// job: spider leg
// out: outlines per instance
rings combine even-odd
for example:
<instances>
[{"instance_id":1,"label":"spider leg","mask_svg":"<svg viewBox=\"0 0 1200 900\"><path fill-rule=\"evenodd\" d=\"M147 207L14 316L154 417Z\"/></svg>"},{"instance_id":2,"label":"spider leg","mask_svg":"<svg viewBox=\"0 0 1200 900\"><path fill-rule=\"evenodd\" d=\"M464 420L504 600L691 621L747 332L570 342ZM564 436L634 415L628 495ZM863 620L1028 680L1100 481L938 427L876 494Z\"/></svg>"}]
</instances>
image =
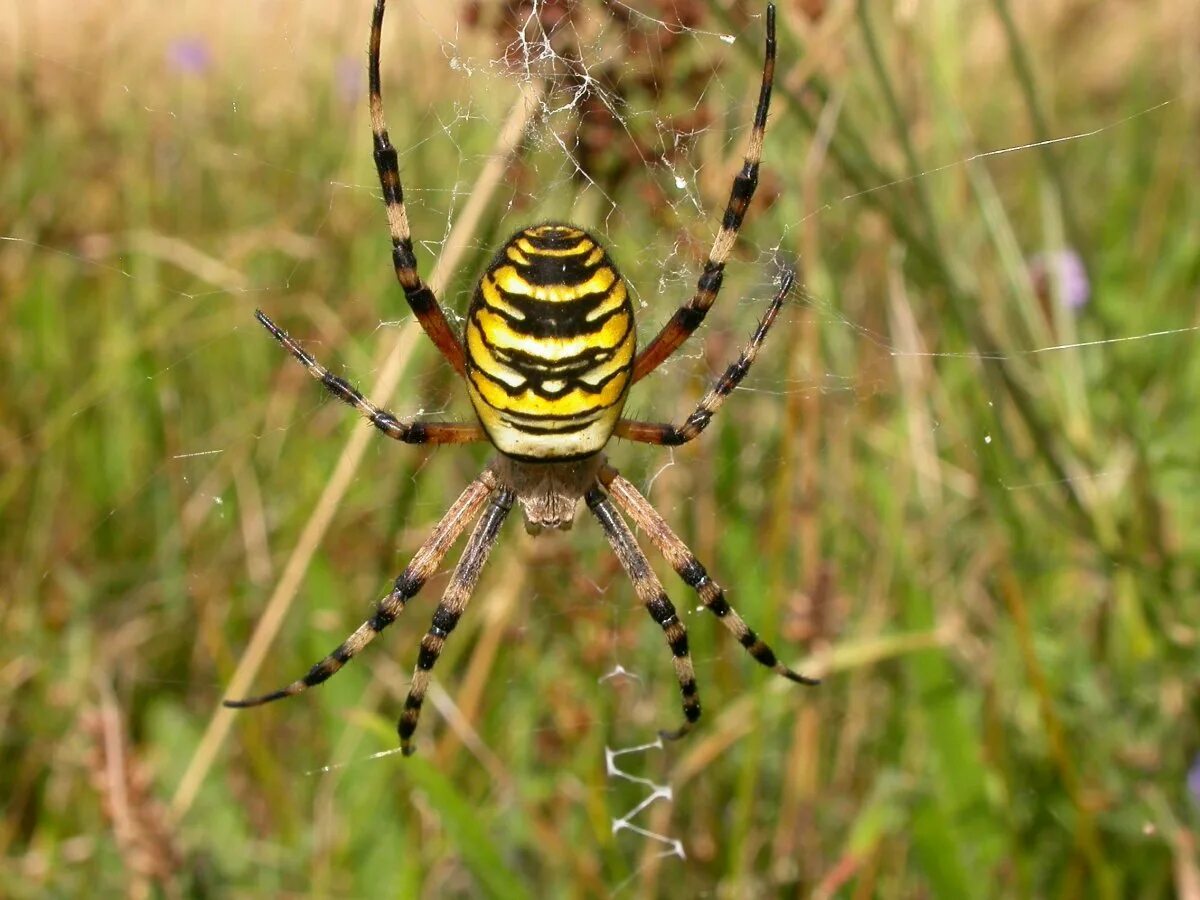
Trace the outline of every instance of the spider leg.
<instances>
[{"instance_id":1,"label":"spider leg","mask_svg":"<svg viewBox=\"0 0 1200 900\"><path fill-rule=\"evenodd\" d=\"M672 446L683 444L697 438L726 399L746 376L794 281L794 273L789 271L784 274L780 288L740 356L731 364L700 401L695 410L681 426L622 419L613 431L616 436L644 443Z\"/></svg>"},{"instance_id":2,"label":"spider leg","mask_svg":"<svg viewBox=\"0 0 1200 900\"><path fill-rule=\"evenodd\" d=\"M726 600L722 588L709 577L705 569L649 502L631 483L611 467L606 466L600 470L599 479L619 505L649 537L683 580L696 591L706 608L713 612L755 660L778 674L795 682L815 686L820 680L797 673L779 661L771 648L755 634Z\"/></svg>"},{"instance_id":3,"label":"spider leg","mask_svg":"<svg viewBox=\"0 0 1200 900\"><path fill-rule=\"evenodd\" d=\"M693 667L689 653L686 629L679 619L675 609L628 526L614 508L605 493L597 486L590 489L585 497L587 504L600 523L619 561L634 585L635 591L653 619L663 630L674 658L674 665L681 692L685 721L680 728L672 732L659 732L664 739L676 739L688 733L702 714Z\"/></svg>"},{"instance_id":4,"label":"spider leg","mask_svg":"<svg viewBox=\"0 0 1200 900\"><path fill-rule=\"evenodd\" d=\"M639 354L634 364L632 382L636 383L655 369L675 351L698 327L715 301L721 286L724 268L756 188L773 81L776 51L775 6L768 3L766 15L766 33L765 56L759 96L749 143L741 171L735 176L721 226L697 284L694 296L676 311L672 318Z\"/></svg>"},{"instance_id":5,"label":"spider leg","mask_svg":"<svg viewBox=\"0 0 1200 900\"><path fill-rule=\"evenodd\" d=\"M485 434L478 424L405 422L390 412L377 407L346 380L331 373L259 309L255 311L256 318L333 396L358 410L379 430L389 437L409 444L463 444L486 440Z\"/></svg>"},{"instance_id":6,"label":"spider leg","mask_svg":"<svg viewBox=\"0 0 1200 900\"><path fill-rule=\"evenodd\" d=\"M500 526L511 510L515 497L512 490L505 487L494 494L488 507L476 525L434 614L431 627L421 641L419 657L398 727L402 752L406 757L414 752L412 740L433 669L448 637L455 627L476 587L480 573L497 539Z\"/></svg>"},{"instance_id":7,"label":"spider leg","mask_svg":"<svg viewBox=\"0 0 1200 900\"><path fill-rule=\"evenodd\" d=\"M392 591L379 602L376 612L325 658L313 666L305 676L274 692L252 698L224 701L225 706L235 708L251 707L295 695L328 679L367 645L380 632L394 621L403 610L408 600L418 593L426 581L436 570L442 559L497 486L495 475L488 469L469 485L451 506L396 581Z\"/></svg>"},{"instance_id":8,"label":"spider leg","mask_svg":"<svg viewBox=\"0 0 1200 900\"><path fill-rule=\"evenodd\" d=\"M431 288L423 282L418 272L409 223L405 207L396 151L390 142L383 113L379 59L385 0L376 0L372 21L368 53L369 105L374 148L374 158L384 198L393 248L392 256L396 276L414 313L428 336L459 375L465 376L465 356L462 343L451 328Z\"/></svg>"}]
</instances>

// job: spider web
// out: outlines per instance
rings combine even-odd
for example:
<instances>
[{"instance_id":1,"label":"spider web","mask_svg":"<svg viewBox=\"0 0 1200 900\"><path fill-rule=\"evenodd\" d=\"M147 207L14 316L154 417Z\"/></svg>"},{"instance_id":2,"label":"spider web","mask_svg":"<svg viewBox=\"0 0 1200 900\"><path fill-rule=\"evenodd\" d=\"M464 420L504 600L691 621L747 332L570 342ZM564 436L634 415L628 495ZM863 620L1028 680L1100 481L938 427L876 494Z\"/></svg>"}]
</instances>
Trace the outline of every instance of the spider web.
<instances>
[{"instance_id":1,"label":"spider web","mask_svg":"<svg viewBox=\"0 0 1200 900\"><path fill-rule=\"evenodd\" d=\"M339 325L335 307L366 310L387 337L411 323L383 267L375 295L337 295L327 251L349 232L385 234L373 174L351 160L365 159L364 9L358 16L317 3L229 3L194 9L133 4L108 17L98 12L64 37L55 32L54 3L8 12L4 28L11 83L34 77L38 102L81 109L78 93L92 86L99 133L82 126L79 138L110 161L139 155L137 141L151 135L160 156L149 160L141 202L158 210L155 228L128 228L94 184L104 170L68 170L78 189L34 199L0 226L0 264L11 283L38 277L120 282L139 321L99 376L81 372L78 392L52 400L50 417L31 428L5 429L3 444L50 447L68 439L77 423L129 414L122 399L134 377L169 395L179 373L198 365L220 372L224 345L261 340L247 314L254 305L286 311L291 329L330 337L305 344L334 369L351 371L365 387L384 365ZM537 1L458 10L416 3L401 34L399 1L390 12L384 40L385 105L405 176L439 159L438 177L404 184L424 274L446 249L484 167L497 153L493 140L525 91L528 142L491 204L505 213L500 231L477 230L462 257L476 262L517 226L542 217L581 220L599 231L628 278L648 336L690 295L748 136L763 19L751 9L729 23L654 4L601 3L573 18ZM863 188L840 186L797 216L771 215L761 227L755 216L782 200L765 183L747 220L712 327L726 335L714 362L699 340L687 344L655 377L659 386L694 377L698 363L714 374L734 354L770 295L780 264L810 265L797 251L799 233L869 214L871 197L937 185L946 174L987 167L1052 144L1068 158L1075 143L1120 141L1131 127L1162 126L1195 100L1173 95L1153 97L1135 111L1032 140L1014 123L1010 143L963 154ZM278 578L261 516L233 520L225 497L253 490L228 460L270 446L280 469L297 462L310 441L338 439L325 423L349 414L312 391L294 407L266 409L261 429L240 437L221 425L218 412L163 450L161 461L78 527L61 548L66 560L136 523L141 497L165 481L179 486L180 534L242 532L249 577L265 598ZM609 814L614 838L644 840L652 857L688 859L683 836L648 825L651 810L673 803L670 748L646 737L678 710L667 658L650 663L621 643L636 612L626 582L616 574L592 579L595 594L573 604L536 593L521 614L543 623L607 603L609 657L595 669L616 697L641 697L618 733L635 732L627 743L605 742L603 767L614 787ZM1019 360L1077 351L1100 354L1133 341L1192 347L1198 326L1156 327L1092 339L1067 328L998 350L925 348L917 324L890 332L839 304L832 286L809 283L791 308L894 360L948 359ZM781 398L818 394L849 404L899 390L882 372L801 371L769 366L751 376L738 393ZM207 178L237 184L249 199L245 208L228 210L220 233L191 230L189 209L173 208L155 164L182 179ZM457 418L468 414L463 401L430 364L406 370L401 413ZM676 457L634 453L636 483L654 500L665 482L667 520L685 522L690 496L673 484ZM372 671L384 684L403 684L408 676L377 657L404 656L425 612L370 649ZM309 159L287 140L297 119L345 136L322 142L323 159ZM695 655L700 677L716 663L750 667L738 648L716 640ZM820 108L815 143L828 140L853 97L834 95ZM631 401L631 415L665 420L685 412L648 391ZM794 186L795 152L776 143L768 136L763 173L784 172ZM408 479L456 478L468 471L438 455L415 465ZM418 735L432 746L438 710L451 722L455 703L436 689ZM682 591L669 587L692 634L715 629ZM442 295L452 320L467 308L470 280L457 278ZM37 481L37 462L26 457L7 479L10 498ZM365 515L386 515L387 500L370 496L365 477L350 494ZM379 758L346 741L321 770ZM1126 468L1116 459L1111 470L1068 475L1073 484L1122 482ZM423 524L437 520L445 499L421 493L411 506ZM1030 256L1031 278L1040 270L1061 298L1070 276ZM35 597L56 578L45 566L18 578ZM187 329L189 340L166 342L138 365L139 355L161 331ZM321 202L286 219L275 211L294 202L283 190ZM180 678L137 676L142 690L179 688ZM474 744L487 769L503 779L503 764L491 750ZM319 112L310 104L313 71L327 80ZM1047 481L1003 482L1008 491L1035 491ZM312 505L320 489L311 485L288 505ZM315 435L281 450L281 433ZM244 386L247 399L267 393L270 381ZM217 141L214 113L235 123ZM367 463L395 451L376 440ZM656 238L646 242L638 224L653 221ZM357 585L339 593L359 610ZM187 582L200 584L207 576L199 563ZM744 451L754 460L767 451L752 444ZM214 702L227 685L206 685ZM120 672L107 655L96 668ZM113 123L134 122L132 138ZM481 595L470 614L486 613ZM979 434L981 452L993 436Z\"/></svg>"}]
</instances>

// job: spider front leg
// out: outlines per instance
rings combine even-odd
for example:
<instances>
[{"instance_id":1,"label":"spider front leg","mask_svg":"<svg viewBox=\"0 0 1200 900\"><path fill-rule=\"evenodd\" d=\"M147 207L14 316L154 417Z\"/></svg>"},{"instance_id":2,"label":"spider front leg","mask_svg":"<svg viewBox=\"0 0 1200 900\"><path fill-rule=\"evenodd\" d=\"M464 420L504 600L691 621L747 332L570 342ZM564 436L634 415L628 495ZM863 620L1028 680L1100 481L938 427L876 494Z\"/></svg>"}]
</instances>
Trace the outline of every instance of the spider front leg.
<instances>
[{"instance_id":1,"label":"spider front leg","mask_svg":"<svg viewBox=\"0 0 1200 900\"><path fill-rule=\"evenodd\" d=\"M788 270L783 276L780 287L748 343L736 361L731 364L700 401L695 410L681 426L622 419L614 430L615 436L644 443L669 446L681 445L697 437L709 423L719 408L745 377L754 361L790 290L794 280L794 273Z\"/></svg>"},{"instance_id":2,"label":"spider front leg","mask_svg":"<svg viewBox=\"0 0 1200 900\"><path fill-rule=\"evenodd\" d=\"M502 487L495 495L474 529L434 615L431 627L422 640L418 660L398 728L402 752L406 756L413 754L412 736L415 731L432 670L438 659L448 636L456 626L474 591L483 567L497 539L500 526L511 510L515 497L513 491Z\"/></svg>"},{"instance_id":3,"label":"spider front leg","mask_svg":"<svg viewBox=\"0 0 1200 900\"><path fill-rule=\"evenodd\" d=\"M599 475L599 479L621 507L647 535L684 581L696 591L706 608L713 612L755 660L778 674L795 682L808 685L818 685L820 680L797 673L779 661L772 649L747 626L739 614L729 605L720 586L709 577L705 569L644 496L612 467L604 466Z\"/></svg>"},{"instance_id":4,"label":"spider front leg","mask_svg":"<svg viewBox=\"0 0 1200 900\"><path fill-rule=\"evenodd\" d=\"M483 441L487 438L480 426L454 423L428 423L403 421L390 412L375 405L346 380L330 372L260 310L256 310L256 318L333 396L358 410L380 431L392 439L411 444L461 444Z\"/></svg>"},{"instance_id":5,"label":"spider front leg","mask_svg":"<svg viewBox=\"0 0 1200 900\"><path fill-rule=\"evenodd\" d=\"M378 604L377 611L326 657L311 668L308 674L277 691L256 697L238 700L225 700L223 705L233 708L244 708L259 705L295 695L328 679L358 653L380 632L394 621L403 610L408 600L415 596L435 571L448 551L498 485L492 470L486 470L465 489L443 517L396 581L393 590Z\"/></svg>"},{"instance_id":6,"label":"spider front leg","mask_svg":"<svg viewBox=\"0 0 1200 900\"><path fill-rule=\"evenodd\" d=\"M598 487L592 487L585 496L586 503L599 521L619 561L634 585L635 591L652 618L663 630L674 658L674 665L681 692L685 721L680 728L672 732L662 731L659 735L668 740L676 739L690 732L702 713L693 667L689 652L687 633L675 609L628 526L613 507L608 498Z\"/></svg>"}]
</instances>

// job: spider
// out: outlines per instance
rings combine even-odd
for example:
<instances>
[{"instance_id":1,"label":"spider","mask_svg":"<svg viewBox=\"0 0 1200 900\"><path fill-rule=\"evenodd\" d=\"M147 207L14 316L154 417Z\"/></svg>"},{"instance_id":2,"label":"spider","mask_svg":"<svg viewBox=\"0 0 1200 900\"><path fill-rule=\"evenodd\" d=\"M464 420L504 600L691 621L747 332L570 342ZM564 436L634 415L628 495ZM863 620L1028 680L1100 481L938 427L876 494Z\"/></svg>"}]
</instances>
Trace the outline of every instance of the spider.
<instances>
[{"instance_id":1,"label":"spider","mask_svg":"<svg viewBox=\"0 0 1200 900\"><path fill-rule=\"evenodd\" d=\"M786 667L728 603L721 588L651 504L607 462L602 450L613 436L650 444L675 447L696 438L748 371L793 284L793 274L785 273L775 296L740 355L705 394L681 426L625 419L622 412L630 387L657 368L698 328L719 293L725 265L756 187L773 79L776 45L774 5L767 5L765 57L760 90L744 166L734 179L721 226L693 294L646 347L637 353L634 314L624 281L600 242L585 230L557 221L521 229L501 248L475 288L462 338L455 334L433 292L419 277L395 153L385 125L380 84L379 56L385 0L375 0L368 53L369 101L375 159L389 223L395 274L420 325L466 385L478 424L406 421L372 403L345 379L333 374L259 310L256 319L336 398L356 408L385 436L410 444L462 444L489 441L499 453L456 499L367 621L300 679L273 693L224 703L231 708L251 707L291 696L330 678L400 615L469 524L478 518L424 638L398 728L402 752L408 756L433 667L468 603L504 520L519 502L529 531L570 528L581 498L595 516L648 613L662 629L674 659L684 715L682 727L661 734L670 740L690 732L701 713L686 629L617 506L647 535L683 580L758 663L799 684L819 683Z\"/></svg>"}]
</instances>

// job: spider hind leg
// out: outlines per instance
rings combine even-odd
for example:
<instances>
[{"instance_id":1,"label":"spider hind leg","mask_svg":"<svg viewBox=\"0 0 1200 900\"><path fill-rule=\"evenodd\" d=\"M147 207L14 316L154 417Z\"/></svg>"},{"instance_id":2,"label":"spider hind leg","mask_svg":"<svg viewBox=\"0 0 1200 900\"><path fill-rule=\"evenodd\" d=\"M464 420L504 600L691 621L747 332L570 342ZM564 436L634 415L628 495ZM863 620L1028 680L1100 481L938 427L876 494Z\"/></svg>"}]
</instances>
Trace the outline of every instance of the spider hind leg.
<instances>
[{"instance_id":1,"label":"spider hind leg","mask_svg":"<svg viewBox=\"0 0 1200 900\"><path fill-rule=\"evenodd\" d=\"M752 129L742 168L734 178L721 226L698 281L692 298L679 308L647 346L639 354L635 361L632 379L634 384L653 371L682 345L699 326L716 300L722 285L724 270L757 186L774 75L776 52L776 10L774 4L768 4L766 12L766 34L763 70Z\"/></svg>"},{"instance_id":2,"label":"spider hind leg","mask_svg":"<svg viewBox=\"0 0 1200 900\"><path fill-rule=\"evenodd\" d=\"M368 98L374 149L374 159L383 195L393 249L392 254L395 273L410 306L427 335L458 374L463 377L466 373L465 354L462 342L451 327L435 294L419 275L399 170L397 153L390 141L384 117L380 71L380 56L385 0L376 0L372 20L368 50Z\"/></svg>"},{"instance_id":3,"label":"spider hind leg","mask_svg":"<svg viewBox=\"0 0 1200 900\"><path fill-rule=\"evenodd\" d=\"M639 442L664 446L677 446L689 442L700 435L726 400L746 377L760 350L762 345L794 283L795 272L788 270L783 272L779 289L742 352L708 390L695 409L680 426L622 419L618 423L614 431L615 436Z\"/></svg>"},{"instance_id":4,"label":"spider hind leg","mask_svg":"<svg viewBox=\"0 0 1200 900\"><path fill-rule=\"evenodd\" d=\"M402 420L393 413L374 404L349 382L332 373L273 321L261 310L256 310L255 315L260 324L336 398L359 411L381 432L392 439L412 444L458 444L478 442L487 439L479 425L450 423L430 423Z\"/></svg>"}]
</instances>

